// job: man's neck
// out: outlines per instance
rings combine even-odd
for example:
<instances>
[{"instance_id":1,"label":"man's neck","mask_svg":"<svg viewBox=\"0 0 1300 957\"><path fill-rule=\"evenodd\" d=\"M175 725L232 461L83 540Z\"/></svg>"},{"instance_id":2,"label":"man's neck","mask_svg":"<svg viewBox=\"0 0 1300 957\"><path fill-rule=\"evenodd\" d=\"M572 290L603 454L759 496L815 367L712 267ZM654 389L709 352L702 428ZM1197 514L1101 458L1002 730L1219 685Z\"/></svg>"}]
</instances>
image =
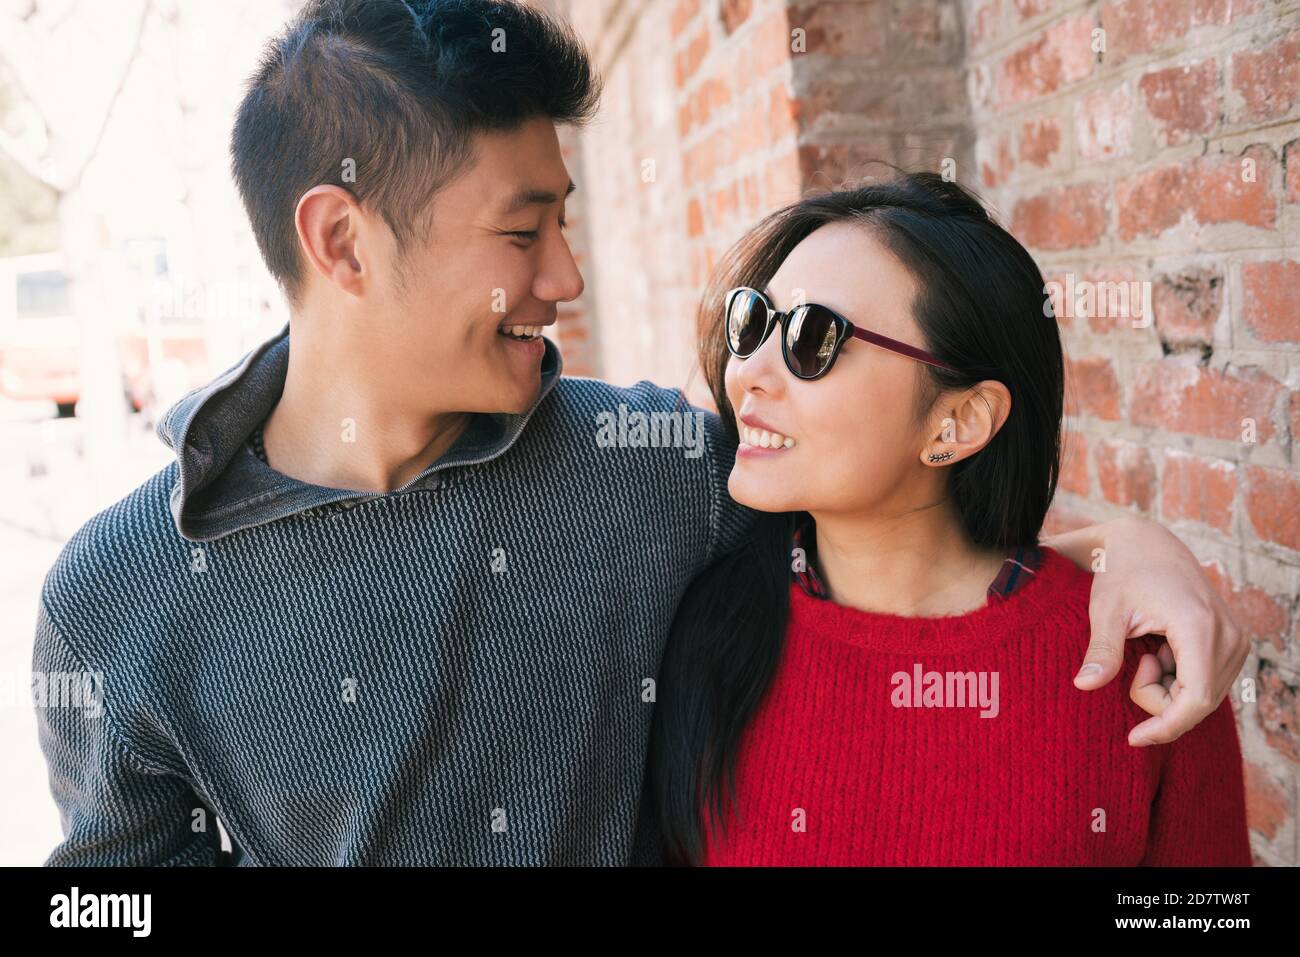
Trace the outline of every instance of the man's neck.
<instances>
[{"instance_id":1,"label":"man's neck","mask_svg":"<svg viewBox=\"0 0 1300 957\"><path fill-rule=\"evenodd\" d=\"M263 439L269 466L301 482L323 487L379 493L389 492L404 486L442 456L454 445L473 417L465 412L417 413L402 405L400 392L387 387L382 374L357 364L355 351L344 348L339 355L308 338L293 337L283 395L265 423Z\"/></svg>"}]
</instances>

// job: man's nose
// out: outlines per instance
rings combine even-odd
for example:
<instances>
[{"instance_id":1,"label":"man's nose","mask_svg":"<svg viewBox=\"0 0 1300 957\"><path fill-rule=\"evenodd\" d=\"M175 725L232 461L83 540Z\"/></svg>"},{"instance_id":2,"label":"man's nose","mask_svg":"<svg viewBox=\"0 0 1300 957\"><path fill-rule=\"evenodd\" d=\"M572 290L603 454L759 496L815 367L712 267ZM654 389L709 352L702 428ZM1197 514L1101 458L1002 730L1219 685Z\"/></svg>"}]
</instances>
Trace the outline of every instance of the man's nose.
<instances>
[{"instance_id":1,"label":"man's nose","mask_svg":"<svg viewBox=\"0 0 1300 957\"><path fill-rule=\"evenodd\" d=\"M544 251L544 257L534 284L536 298L553 302L574 300L580 296L586 285L564 235L557 229L553 233Z\"/></svg>"}]
</instances>

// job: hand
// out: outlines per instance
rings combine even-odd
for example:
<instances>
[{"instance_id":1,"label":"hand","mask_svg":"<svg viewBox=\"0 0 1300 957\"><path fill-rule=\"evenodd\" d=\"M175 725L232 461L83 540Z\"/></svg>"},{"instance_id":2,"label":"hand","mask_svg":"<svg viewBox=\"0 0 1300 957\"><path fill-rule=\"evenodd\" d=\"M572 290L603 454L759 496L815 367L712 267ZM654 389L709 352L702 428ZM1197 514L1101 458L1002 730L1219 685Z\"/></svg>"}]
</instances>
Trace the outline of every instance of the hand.
<instances>
[{"instance_id":1,"label":"hand","mask_svg":"<svg viewBox=\"0 0 1300 957\"><path fill-rule=\"evenodd\" d=\"M1104 548L1105 571L1096 573L1090 599L1091 640L1074 685L1082 690L1096 690L1113 680L1123 665L1124 640L1147 634L1162 634L1168 643L1157 655L1143 655L1130 690L1131 699L1153 716L1130 731L1129 744L1139 746L1172 742L1216 710L1236 679L1249 652L1250 642L1233 620L1224 601L1205 576L1194 556L1174 535L1156 523L1128 517L1044 541L1065 554L1082 567L1091 568L1093 548Z\"/></svg>"}]
</instances>

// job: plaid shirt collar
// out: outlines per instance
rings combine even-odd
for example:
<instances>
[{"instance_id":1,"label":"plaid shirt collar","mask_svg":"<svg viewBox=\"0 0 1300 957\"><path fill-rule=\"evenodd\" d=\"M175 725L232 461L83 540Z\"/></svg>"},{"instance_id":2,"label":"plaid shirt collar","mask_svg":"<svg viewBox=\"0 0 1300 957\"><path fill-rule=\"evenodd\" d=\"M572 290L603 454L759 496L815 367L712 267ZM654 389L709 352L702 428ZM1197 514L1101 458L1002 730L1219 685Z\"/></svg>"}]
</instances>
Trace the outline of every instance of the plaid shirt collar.
<instances>
[{"instance_id":1,"label":"plaid shirt collar","mask_svg":"<svg viewBox=\"0 0 1300 957\"><path fill-rule=\"evenodd\" d=\"M1008 554L1001 567L998 574L987 590L989 602L1003 601L1019 587L1034 576L1042 564L1042 552L1038 546L1018 546ZM806 517L795 529L793 545L802 552L792 564L792 578L808 596L824 600L829 599L828 591L814 567L816 542L815 535L815 524Z\"/></svg>"}]
</instances>

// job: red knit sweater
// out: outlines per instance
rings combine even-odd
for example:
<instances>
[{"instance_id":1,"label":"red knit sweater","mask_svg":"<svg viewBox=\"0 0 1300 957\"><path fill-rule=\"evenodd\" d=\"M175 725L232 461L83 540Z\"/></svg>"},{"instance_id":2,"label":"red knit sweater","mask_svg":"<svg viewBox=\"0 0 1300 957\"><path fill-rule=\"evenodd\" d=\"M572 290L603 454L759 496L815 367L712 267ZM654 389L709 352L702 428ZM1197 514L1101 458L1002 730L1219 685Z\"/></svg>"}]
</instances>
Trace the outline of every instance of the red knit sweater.
<instances>
[{"instance_id":1,"label":"red knit sweater","mask_svg":"<svg viewBox=\"0 0 1300 957\"><path fill-rule=\"evenodd\" d=\"M913 618L861 611L815 598L793 585L787 643L772 686L744 737L738 761L738 813L727 816L728 833L708 845L704 863L711 865L1250 865L1241 755L1230 699L1175 743L1136 748L1127 743L1128 730L1148 716L1127 697L1138 659L1162 640L1154 637L1127 641L1123 673L1100 690L1083 693L1071 683L1089 641L1088 600L1092 576L1046 548L1039 573L1007 598L966 614L940 618ZM946 678L949 673L976 673L968 684Z\"/></svg>"}]
</instances>

